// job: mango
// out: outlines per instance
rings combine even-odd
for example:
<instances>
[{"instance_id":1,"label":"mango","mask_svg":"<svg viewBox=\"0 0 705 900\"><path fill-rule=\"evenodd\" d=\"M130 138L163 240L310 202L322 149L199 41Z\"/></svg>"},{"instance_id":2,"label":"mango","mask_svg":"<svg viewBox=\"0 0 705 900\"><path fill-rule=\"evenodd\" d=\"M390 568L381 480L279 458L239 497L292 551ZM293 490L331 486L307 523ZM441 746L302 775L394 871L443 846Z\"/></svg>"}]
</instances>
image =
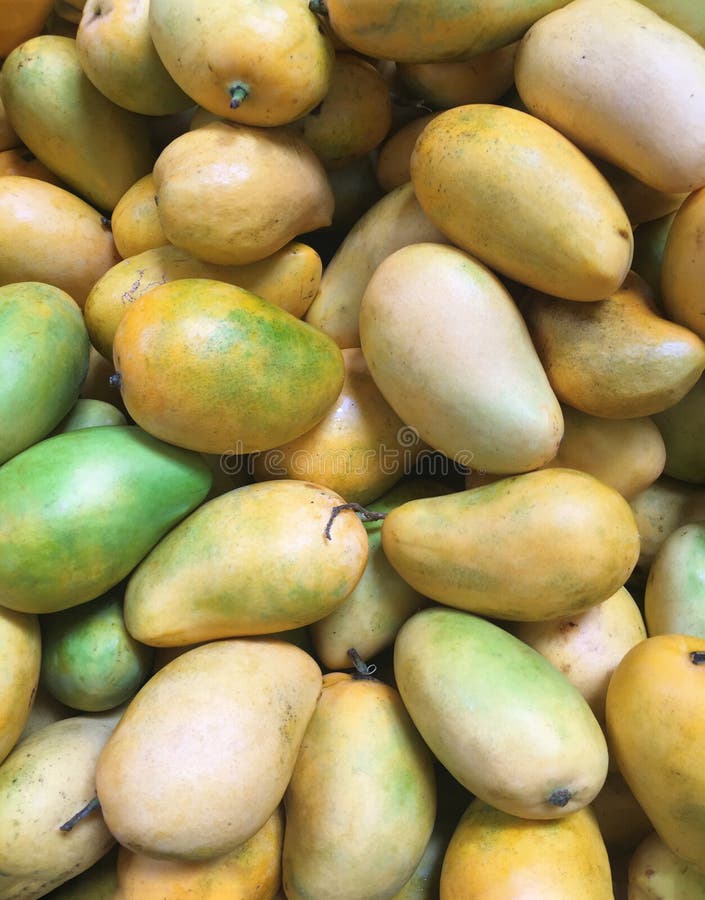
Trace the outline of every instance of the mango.
<instances>
[{"instance_id":1,"label":"mango","mask_svg":"<svg viewBox=\"0 0 705 900\"><path fill-rule=\"evenodd\" d=\"M602 787L608 770L608 752L603 732L583 696L563 675L536 651L493 623L464 611L432 606L415 614L402 625L394 644L394 671L397 687L412 720L435 756L456 779L474 795L510 815L531 819L550 819L563 817L589 804Z\"/></svg>"},{"instance_id":2,"label":"mango","mask_svg":"<svg viewBox=\"0 0 705 900\"><path fill-rule=\"evenodd\" d=\"M132 697L150 675L154 653L152 649L137 641L127 632L123 618L123 588L115 588L104 595L80 606L41 616L42 644L42 660L41 675L42 683L54 697L74 709L90 712L112 709Z\"/></svg>"},{"instance_id":3,"label":"mango","mask_svg":"<svg viewBox=\"0 0 705 900\"><path fill-rule=\"evenodd\" d=\"M516 58L515 75L517 89L529 111L557 129L582 148L612 162L657 190L689 193L705 184L705 50L696 40L635 0L574 0L537 21L522 38ZM649 59L658 60L658 66L643 65ZM637 92L643 102L632 102Z\"/></svg>"},{"instance_id":4,"label":"mango","mask_svg":"<svg viewBox=\"0 0 705 900\"><path fill-rule=\"evenodd\" d=\"M88 337L80 310L71 297L59 288L41 282L23 282L0 287L0 465L40 440L55 427L74 405L88 368L89 354Z\"/></svg>"},{"instance_id":5,"label":"mango","mask_svg":"<svg viewBox=\"0 0 705 900\"><path fill-rule=\"evenodd\" d=\"M235 636L266 634L304 626L330 613L350 594L362 575L368 555L367 537L363 524L351 513L338 522L330 541L323 536L332 510L346 500L321 485L289 479L240 487L204 504L163 538L132 573L127 584L124 615L128 631L137 641L156 646L177 646Z\"/></svg>"},{"instance_id":6,"label":"mango","mask_svg":"<svg viewBox=\"0 0 705 900\"><path fill-rule=\"evenodd\" d=\"M705 523L686 523L673 531L664 541L650 566L644 594L644 614L649 634L687 634L705 639Z\"/></svg>"},{"instance_id":7,"label":"mango","mask_svg":"<svg viewBox=\"0 0 705 900\"><path fill-rule=\"evenodd\" d=\"M283 799L305 731L321 691L322 673L313 658L292 644L278 640L238 638L207 643L183 653L154 674L131 702L100 756L96 773L97 793L107 825L121 845L132 851L157 858L198 861L225 855L251 838L270 818Z\"/></svg>"},{"instance_id":8,"label":"mango","mask_svg":"<svg viewBox=\"0 0 705 900\"><path fill-rule=\"evenodd\" d=\"M392 567L420 593L438 602L464 610L501 619L527 621L557 618L582 612L607 599L625 583L639 556L639 534L629 505L621 495L592 476L570 469L550 468L499 480L487 485L441 496L408 501L389 512L382 526L382 547Z\"/></svg>"},{"instance_id":9,"label":"mango","mask_svg":"<svg viewBox=\"0 0 705 900\"><path fill-rule=\"evenodd\" d=\"M604 176L615 192L626 213L633 228L645 222L651 221L675 212L688 196L687 192L671 192L661 191L644 183L622 169L602 159L591 156L589 157Z\"/></svg>"},{"instance_id":10,"label":"mango","mask_svg":"<svg viewBox=\"0 0 705 900\"><path fill-rule=\"evenodd\" d=\"M322 691L300 749L285 796L286 820L283 850L283 888L289 900L324 896L333 900L366 900L391 896L408 880L421 858L432 831L436 810L436 792L432 755L413 725L397 691L370 676L330 673L324 676Z\"/></svg>"},{"instance_id":11,"label":"mango","mask_svg":"<svg viewBox=\"0 0 705 900\"><path fill-rule=\"evenodd\" d=\"M381 146L376 156L376 179L386 193L410 181L410 159L416 142L419 136L428 123L439 113L431 112L413 119L395 131Z\"/></svg>"},{"instance_id":12,"label":"mango","mask_svg":"<svg viewBox=\"0 0 705 900\"><path fill-rule=\"evenodd\" d=\"M526 112L494 104L468 104L443 111L428 124L416 143L411 160L411 179L419 204L430 219L451 241L502 275L546 293L578 301L600 300L617 290L629 270L633 252L632 229L624 209L606 180L578 148L557 130Z\"/></svg>"},{"instance_id":13,"label":"mango","mask_svg":"<svg viewBox=\"0 0 705 900\"><path fill-rule=\"evenodd\" d=\"M108 402L95 399L79 398L54 430L53 434L66 432L88 427L100 426L123 425L128 424L124 414L116 407Z\"/></svg>"},{"instance_id":14,"label":"mango","mask_svg":"<svg viewBox=\"0 0 705 900\"><path fill-rule=\"evenodd\" d=\"M494 273L466 252L443 244L417 243L393 252L375 270L364 292L360 308L359 323L361 347L372 376L385 399L404 422L416 430L423 441L460 464L506 473L536 469L555 455L563 432L563 421L558 401L549 385L516 304Z\"/></svg>"},{"instance_id":15,"label":"mango","mask_svg":"<svg viewBox=\"0 0 705 900\"><path fill-rule=\"evenodd\" d=\"M153 174L149 172L127 189L114 207L111 217L111 228L116 248L123 259L139 254L147 250L157 248L168 244L159 218Z\"/></svg>"},{"instance_id":16,"label":"mango","mask_svg":"<svg viewBox=\"0 0 705 900\"><path fill-rule=\"evenodd\" d=\"M700 250L705 219L705 189L700 189L691 193L673 217L664 241L660 274L660 291L664 309L669 318L686 327L705 339L705 328L703 324L704 307L700 295L699 287L704 271Z\"/></svg>"},{"instance_id":17,"label":"mango","mask_svg":"<svg viewBox=\"0 0 705 900\"><path fill-rule=\"evenodd\" d=\"M632 855L629 865L628 876L629 900L658 900L662 897L667 897L671 900L699 900L705 896L705 875L686 863L668 848L656 832L651 831L641 842Z\"/></svg>"},{"instance_id":18,"label":"mango","mask_svg":"<svg viewBox=\"0 0 705 900\"><path fill-rule=\"evenodd\" d=\"M167 283L141 296L127 308L116 330L112 355L120 381L122 398L132 418L152 435L174 444L207 453L245 453L267 450L300 436L318 423L336 400L344 381L344 365L341 352L330 337L245 289L210 279L189 278Z\"/></svg>"},{"instance_id":19,"label":"mango","mask_svg":"<svg viewBox=\"0 0 705 900\"><path fill-rule=\"evenodd\" d=\"M3 661L2 677L0 681L0 763L5 759L16 744L27 724L38 686L41 658L41 638L38 619L33 615L0 608L0 651Z\"/></svg>"},{"instance_id":20,"label":"mango","mask_svg":"<svg viewBox=\"0 0 705 900\"><path fill-rule=\"evenodd\" d=\"M3 0L0 4L0 53L0 59L4 59L17 46L24 41L40 33L50 15L54 0L32 0L18 4L10 0Z\"/></svg>"},{"instance_id":21,"label":"mango","mask_svg":"<svg viewBox=\"0 0 705 900\"><path fill-rule=\"evenodd\" d=\"M528 327L550 383L561 401L591 415L609 418L628 418L654 415L673 406L696 384L705 367L705 344L694 332L659 315L646 281L631 270L622 285L609 296L596 303L578 305L570 300L531 292L524 299L524 311Z\"/></svg>"},{"instance_id":22,"label":"mango","mask_svg":"<svg viewBox=\"0 0 705 900\"><path fill-rule=\"evenodd\" d=\"M47 895L48 900L114 900L115 892L117 888L117 846L114 846L108 853L78 876L73 877Z\"/></svg>"},{"instance_id":23,"label":"mango","mask_svg":"<svg viewBox=\"0 0 705 900\"><path fill-rule=\"evenodd\" d=\"M39 35L23 43L8 56L3 66L2 99L11 123L24 144L51 170L90 204L109 213L127 189L152 168L154 157L145 120L136 114L117 106L90 83L81 66L74 39L55 35ZM52 84L52 91L47 95L46 84Z\"/></svg>"},{"instance_id":24,"label":"mango","mask_svg":"<svg viewBox=\"0 0 705 900\"><path fill-rule=\"evenodd\" d=\"M648 818L636 800L619 770L616 767L609 772L602 788L591 805L607 848L613 855L620 851L630 853L642 839L651 832L652 826Z\"/></svg>"},{"instance_id":25,"label":"mango","mask_svg":"<svg viewBox=\"0 0 705 900\"><path fill-rule=\"evenodd\" d=\"M695 382L677 401L653 416L655 422L661 433L666 449L665 474L681 481L696 485L705 484L705 462L701 451L703 438L705 437L705 376L701 375Z\"/></svg>"},{"instance_id":26,"label":"mango","mask_svg":"<svg viewBox=\"0 0 705 900\"><path fill-rule=\"evenodd\" d=\"M96 426L50 437L22 452L0 468L0 599L4 607L27 612L52 612L78 605L101 595L124 578L169 529L202 501L211 486L211 472L198 455L166 444L134 426Z\"/></svg>"},{"instance_id":27,"label":"mango","mask_svg":"<svg viewBox=\"0 0 705 900\"><path fill-rule=\"evenodd\" d=\"M440 900L459 900L470 897L497 900L510 897L540 897L544 900L562 900L569 897L579 900L613 900L611 870L606 848L593 813L589 808L584 808L560 819L549 821L528 821L502 812L476 798L470 804L452 836L444 858L440 884Z\"/></svg>"},{"instance_id":28,"label":"mango","mask_svg":"<svg viewBox=\"0 0 705 900\"><path fill-rule=\"evenodd\" d=\"M657 219L643 223L634 230L634 253L632 269L646 281L653 294L658 309L662 309L661 282L663 257L669 232L677 211Z\"/></svg>"},{"instance_id":29,"label":"mango","mask_svg":"<svg viewBox=\"0 0 705 900\"><path fill-rule=\"evenodd\" d=\"M62 186L60 179L35 157L27 148L21 146L0 151L0 175L20 175L34 178Z\"/></svg>"},{"instance_id":30,"label":"mango","mask_svg":"<svg viewBox=\"0 0 705 900\"><path fill-rule=\"evenodd\" d=\"M699 713L705 691L705 643L702 637L674 634L653 635L635 645L624 657L613 673L607 693L606 718L610 749L629 787L667 847L685 862L705 876L705 780L698 750L705 733L705 726Z\"/></svg>"}]
</instances>

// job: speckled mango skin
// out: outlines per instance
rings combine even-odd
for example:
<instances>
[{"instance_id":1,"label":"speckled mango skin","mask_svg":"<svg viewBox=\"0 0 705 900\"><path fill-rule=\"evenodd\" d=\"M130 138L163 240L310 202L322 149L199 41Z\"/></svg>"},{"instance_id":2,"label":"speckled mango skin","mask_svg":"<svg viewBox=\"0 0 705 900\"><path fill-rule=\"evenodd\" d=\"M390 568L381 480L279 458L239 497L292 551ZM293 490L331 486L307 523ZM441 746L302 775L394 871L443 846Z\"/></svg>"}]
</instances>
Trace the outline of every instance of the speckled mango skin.
<instances>
[{"instance_id":1,"label":"speckled mango skin","mask_svg":"<svg viewBox=\"0 0 705 900\"><path fill-rule=\"evenodd\" d=\"M134 426L97 426L54 436L27 449L0 468L0 602L12 610L40 613L57 611L94 599L122 580L166 532L205 498L213 477L202 457L165 444Z\"/></svg>"}]
</instances>

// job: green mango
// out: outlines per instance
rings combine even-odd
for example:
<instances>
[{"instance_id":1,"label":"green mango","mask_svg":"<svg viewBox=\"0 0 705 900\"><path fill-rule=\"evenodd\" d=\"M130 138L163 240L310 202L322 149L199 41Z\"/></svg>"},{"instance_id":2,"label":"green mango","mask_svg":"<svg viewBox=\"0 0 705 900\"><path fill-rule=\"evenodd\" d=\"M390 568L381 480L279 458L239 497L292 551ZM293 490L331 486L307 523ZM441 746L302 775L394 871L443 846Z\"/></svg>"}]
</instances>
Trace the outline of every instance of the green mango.
<instances>
[{"instance_id":1,"label":"green mango","mask_svg":"<svg viewBox=\"0 0 705 900\"><path fill-rule=\"evenodd\" d=\"M88 369L90 346L88 336L79 307L71 297L59 288L41 282L20 282L0 287L0 464L45 437L67 413L75 402Z\"/></svg>"},{"instance_id":2,"label":"green mango","mask_svg":"<svg viewBox=\"0 0 705 900\"><path fill-rule=\"evenodd\" d=\"M96 712L114 708L132 697L151 674L154 649L136 641L126 630L123 617L124 586L118 586L102 596L84 604L41 617L42 651L41 676L43 684L54 697L72 708L88 712Z\"/></svg>"},{"instance_id":3,"label":"green mango","mask_svg":"<svg viewBox=\"0 0 705 900\"><path fill-rule=\"evenodd\" d=\"M43 33L26 41L13 50L4 62L1 97L8 119L22 141L40 161L91 204L106 212L111 212L124 193L139 179L151 171L156 155L151 145L147 118L117 106L98 90L85 75L78 57L75 38Z\"/></svg>"},{"instance_id":4,"label":"green mango","mask_svg":"<svg viewBox=\"0 0 705 900\"><path fill-rule=\"evenodd\" d=\"M528 819L560 818L589 804L600 791L607 775L608 755L604 733L584 698L562 673L536 651L492 622L467 612L433 606L415 614L402 625L394 645L394 671L397 687L417 729L442 765L473 794L506 813Z\"/></svg>"},{"instance_id":5,"label":"green mango","mask_svg":"<svg viewBox=\"0 0 705 900\"><path fill-rule=\"evenodd\" d=\"M126 425L127 420L124 414L112 404L98 399L79 398L54 430L53 434L63 433L88 427L99 426Z\"/></svg>"},{"instance_id":6,"label":"green mango","mask_svg":"<svg viewBox=\"0 0 705 900\"><path fill-rule=\"evenodd\" d=\"M669 232L676 213L674 212L654 220L642 223L634 230L634 251L632 263L632 269L644 279L652 290L661 312L662 308L660 301L661 289L661 273L664 249Z\"/></svg>"},{"instance_id":7,"label":"green mango","mask_svg":"<svg viewBox=\"0 0 705 900\"><path fill-rule=\"evenodd\" d=\"M666 460L663 473L684 482L701 485L705 483L705 455L702 450L705 439L705 374L696 383L678 402L661 412L654 415L653 419L662 435L666 449Z\"/></svg>"},{"instance_id":8,"label":"green mango","mask_svg":"<svg viewBox=\"0 0 705 900\"><path fill-rule=\"evenodd\" d=\"M0 467L0 604L15 610L39 613L56 612L94 599L124 579L166 532L201 503L211 487L211 472L199 454L166 444L135 426L99 426L56 435L30 447Z\"/></svg>"}]
</instances>

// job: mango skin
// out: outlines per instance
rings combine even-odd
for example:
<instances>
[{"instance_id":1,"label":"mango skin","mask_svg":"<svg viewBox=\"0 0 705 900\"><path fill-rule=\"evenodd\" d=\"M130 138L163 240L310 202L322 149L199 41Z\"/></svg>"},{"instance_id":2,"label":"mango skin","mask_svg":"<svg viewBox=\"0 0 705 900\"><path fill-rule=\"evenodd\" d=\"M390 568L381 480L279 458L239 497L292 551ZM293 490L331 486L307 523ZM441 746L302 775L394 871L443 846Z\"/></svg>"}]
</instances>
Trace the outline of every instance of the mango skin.
<instances>
[{"instance_id":1,"label":"mango skin","mask_svg":"<svg viewBox=\"0 0 705 900\"><path fill-rule=\"evenodd\" d=\"M705 725L700 714L705 687L705 665L699 664L693 654L705 653L705 638L687 635L666 634L651 636L637 644L627 653L613 673L607 692L606 711L607 732L611 751L624 778L664 843L686 863L705 875L705 779L698 749L705 738Z\"/></svg>"},{"instance_id":2,"label":"mango skin","mask_svg":"<svg viewBox=\"0 0 705 900\"><path fill-rule=\"evenodd\" d=\"M0 597L5 607L27 612L54 612L91 600L121 581L171 527L199 504L209 491L212 475L201 457L163 443L135 426L97 426L51 437L22 452L0 468Z\"/></svg>"},{"instance_id":3,"label":"mango skin","mask_svg":"<svg viewBox=\"0 0 705 900\"><path fill-rule=\"evenodd\" d=\"M438 760L469 791L507 814L530 819L558 819L587 805L602 788L608 769L608 752L603 732L583 696L556 668L533 649L489 621L462 611L433 606L415 614L402 625L394 645L394 672L398 690L418 730Z\"/></svg>"},{"instance_id":4,"label":"mango skin","mask_svg":"<svg viewBox=\"0 0 705 900\"><path fill-rule=\"evenodd\" d=\"M567 138L547 124L520 110L491 104L470 104L443 111L426 126L415 146L411 159L411 181L419 203L432 222L456 244L502 275L546 293L579 301L600 300L615 291L627 275L634 251L631 224L614 191L592 163ZM560 170L562 178L553 177Z\"/></svg>"},{"instance_id":5,"label":"mango skin","mask_svg":"<svg viewBox=\"0 0 705 900\"><path fill-rule=\"evenodd\" d=\"M0 678L0 763L4 760L18 741L28 721L38 686L41 657L41 637L38 618L33 615L0 608L0 651L3 661L2 674Z\"/></svg>"},{"instance_id":6,"label":"mango skin","mask_svg":"<svg viewBox=\"0 0 705 900\"><path fill-rule=\"evenodd\" d=\"M689 195L672 219L663 244L659 285L663 307L669 318L686 327L705 340L705 329L703 321L705 309L700 288L705 271L700 250L705 219L705 188L700 188Z\"/></svg>"},{"instance_id":7,"label":"mango skin","mask_svg":"<svg viewBox=\"0 0 705 900\"><path fill-rule=\"evenodd\" d=\"M666 449L665 474L680 481L695 485L705 485L705 460L702 453L702 442L705 435L705 375L701 375L698 379L678 401L653 416L655 422L661 433Z\"/></svg>"},{"instance_id":8,"label":"mango skin","mask_svg":"<svg viewBox=\"0 0 705 900\"><path fill-rule=\"evenodd\" d=\"M593 813L589 806L556 821L527 821L506 814L475 798L466 810L450 840L443 862L440 886L440 900L460 900L470 897L486 900L502 900L509 897L540 897L544 900L561 900L568 897L578 900L613 900L612 881L608 854Z\"/></svg>"},{"instance_id":9,"label":"mango skin","mask_svg":"<svg viewBox=\"0 0 705 900\"><path fill-rule=\"evenodd\" d=\"M329 542L323 535L333 508L345 502L338 494L319 485L301 481L285 480L244 486L207 502L173 529L138 566L129 578L125 599L124 619L134 639L154 646L174 646L243 635L268 634L310 624L333 610L349 595L361 577L369 553L365 528L353 512L338 517Z\"/></svg>"},{"instance_id":10,"label":"mango skin","mask_svg":"<svg viewBox=\"0 0 705 900\"><path fill-rule=\"evenodd\" d=\"M656 832L651 832L640 843L631 856L628 871L628 900L659 900L665 896L669 900L699 900L705 896L705 873L699 872L682 860L666 846Z\"/></svg>"},{"instance_id":11,"label":"mango skin","mask_svg":"<svg viewBox=\"0 0 705 900\"><path fill-rule=\"evenodd\" d=\"M673 531L664 541L650 566L644 594L644 614L650 635L674 633L691 635L705 639L705 523L687 523Z\"/></svg>"},{"instance_id":12,"label":"mango skin","mask_svg":"<svg viewBox=\"0 0 705 900\"><path fill-rule=\"evenodd\" d=\"M550 468L507 478L487 485L438 497L410 501L391 511L382 525L382 545L388 560L398 573L422 594L449 606L501 619L531 621L556 618L583 611L608 598L626 582L639 556L639 534L629 503L614 490L588 474L569 469Z\"/></svg>"},{"instance_id":13,"label":"mango skin","mask_svg":"<svg viewBox=\"0 0 705 900\"><path fill-rule=\"evenodd\" d=\"M126 417L118 408L105 401L95 399L79 398L71 408L65 417L61 420L52 434L63 433L88 427L101 426L124 425L128 424Z\"/></svg>"},{"instance_id":14,"label":"mango skin","mask_svg":"<svg viewBox=\"0 0 705 900\"><path fill-rule=\"evenodd\" d=\"M88 369L89 355L89 339L79 308L69 295L58 288L37 281L0 286L0 465L47 435L69 411L75 402Z\"/></svg>"},{"instance_id":15,"label":"mango skin","mask_svg":"<svg viewBox=\"0 0 705 900\"><path fill-rule=\"evenodd\" d=\"M436 810L436 789L432 755L414 727L396 689L374 679L341 673L329 673L324 677L322 692L301 746L285 798L286 824L283 851L283 886L288 899L297 900L326 896L330 900L366 900L391 897L408 880L421 858L432 831Z\"/></svg>"},{"instance_id":16,"label":"mango skin","mask_svg":"<svg viewBox=\"0 0 705 900\"><path fill-rule=\"evenodd\" d=\"M245 453L270 449L303 434L320 421L339 395L345 375L342 353L328 336L247 290L210 279L188 278L167 283L143 295L128 307L118 325L113 344L113 364L120 375L123 401L133 419L150 433L170 443L207 453Z\"/></svg>"}]
</instances>

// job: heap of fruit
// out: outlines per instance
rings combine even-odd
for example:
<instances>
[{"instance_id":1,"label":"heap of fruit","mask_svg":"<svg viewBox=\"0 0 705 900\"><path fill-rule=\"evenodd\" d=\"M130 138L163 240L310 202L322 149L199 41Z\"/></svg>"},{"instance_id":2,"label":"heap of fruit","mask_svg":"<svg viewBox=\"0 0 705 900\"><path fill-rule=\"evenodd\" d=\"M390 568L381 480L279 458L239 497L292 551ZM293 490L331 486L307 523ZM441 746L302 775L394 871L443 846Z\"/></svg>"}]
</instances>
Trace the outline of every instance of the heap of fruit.
<instances>
[{"instance_id":1,"label":"heap of fruit","mask_svg":"<svg viewBox=\"0 0 705 900\"><path fill-rule=\"evenodd\" d=\"M698 0L524 0L512 3L411 0L0 0L0 872L0 899L392 900L590 900L705 897L705 355L705 6Z\"/></svg>"}]
</instances>

